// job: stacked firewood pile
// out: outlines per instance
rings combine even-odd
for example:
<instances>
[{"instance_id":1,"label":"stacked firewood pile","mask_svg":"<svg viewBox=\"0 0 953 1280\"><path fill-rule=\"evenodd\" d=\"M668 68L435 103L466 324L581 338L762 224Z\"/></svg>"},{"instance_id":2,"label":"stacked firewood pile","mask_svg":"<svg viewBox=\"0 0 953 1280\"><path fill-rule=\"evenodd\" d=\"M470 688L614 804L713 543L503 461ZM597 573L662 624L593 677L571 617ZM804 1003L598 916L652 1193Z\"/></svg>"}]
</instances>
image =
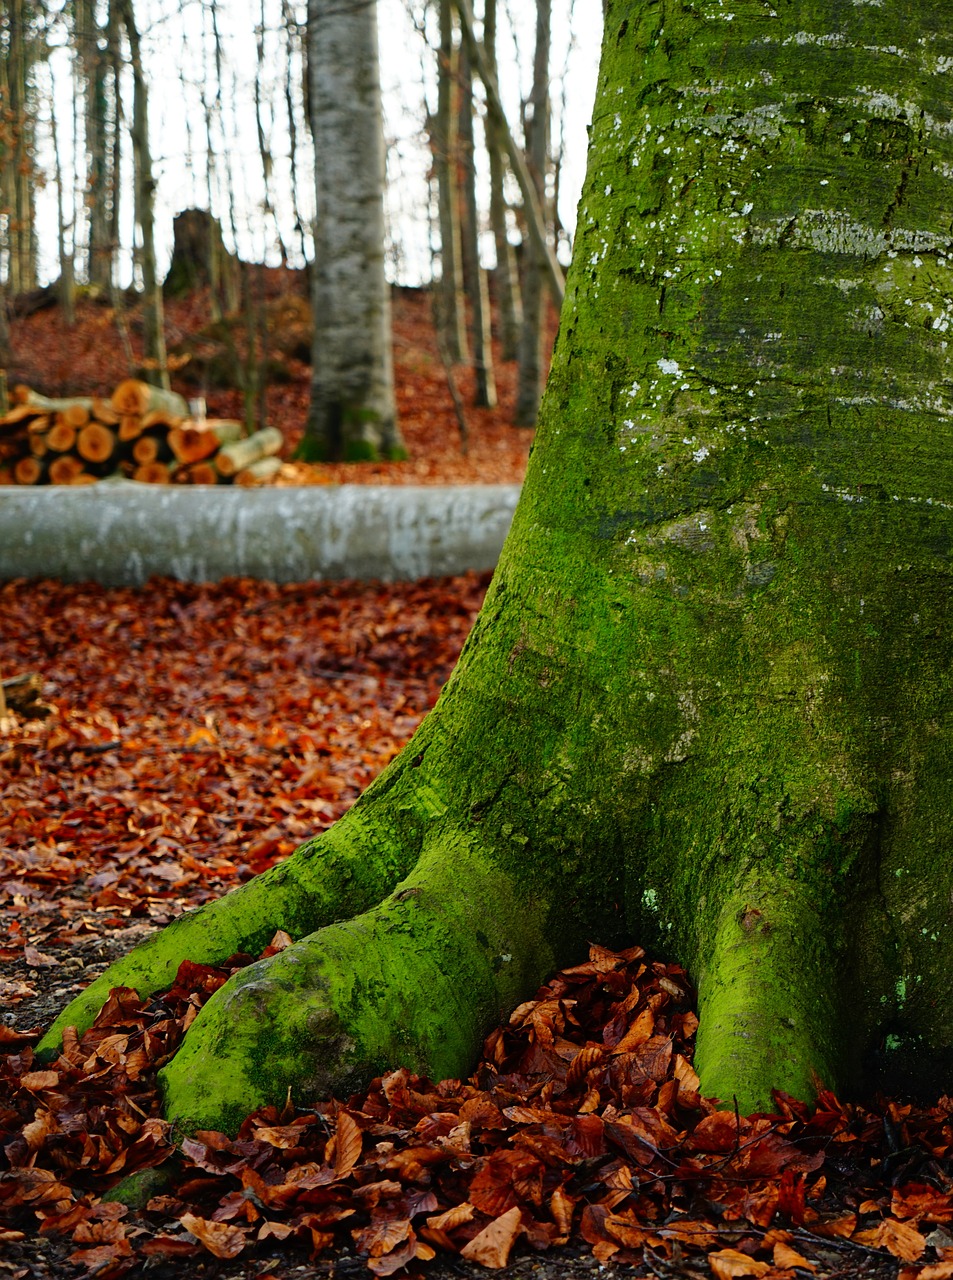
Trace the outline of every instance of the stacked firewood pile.
<instances>
[{"instance_id":1,"label":"stacked firewood pile","mask_svg":"<svg viewBox=\"0 0 953 1280\"><path fill-rule=\"evenodd\" d=\"M22 385L13 389L14 406L0 421L0 485L83 485L109 478L122 478L153 484L262 484L272 479L282 467L277 455L284 441L280 430L268 426L246 438L240 422L223 419L193 420L183 397L132 379L121 382L109 400L92 397L47 398Z\"/></svg>"}]
</instances>

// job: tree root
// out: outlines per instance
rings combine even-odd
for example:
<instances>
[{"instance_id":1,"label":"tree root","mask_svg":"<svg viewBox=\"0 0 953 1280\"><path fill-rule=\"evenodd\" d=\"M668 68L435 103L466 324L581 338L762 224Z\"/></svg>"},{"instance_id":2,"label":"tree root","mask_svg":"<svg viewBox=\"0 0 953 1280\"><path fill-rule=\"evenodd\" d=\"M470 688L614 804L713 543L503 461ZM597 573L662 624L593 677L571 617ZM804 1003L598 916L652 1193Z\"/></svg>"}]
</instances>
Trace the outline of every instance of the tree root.
<instances>
[{"instance_id":1,"label":"tree root","mask_svg":"<svg viewBox=\"0 0 953 1280\"><path fill-rule=\"evenodd\" d=\"M240 971L208 1001L188 1032L180 1050L160 1075L167 1117L185 1131L212 1128L234 1132L250 1111L266 1104L283 1105L290 1090L298 1104L333 1095L344 1096L389 1067L400 1064L438 1079L467 1073L489 1028L539 984L555 960L544 938L545 907L515 894L511 878L461 839L437 839L410 876L382 904L357 917L325 927L275 955Z\"/></svg>"}]
</instances>

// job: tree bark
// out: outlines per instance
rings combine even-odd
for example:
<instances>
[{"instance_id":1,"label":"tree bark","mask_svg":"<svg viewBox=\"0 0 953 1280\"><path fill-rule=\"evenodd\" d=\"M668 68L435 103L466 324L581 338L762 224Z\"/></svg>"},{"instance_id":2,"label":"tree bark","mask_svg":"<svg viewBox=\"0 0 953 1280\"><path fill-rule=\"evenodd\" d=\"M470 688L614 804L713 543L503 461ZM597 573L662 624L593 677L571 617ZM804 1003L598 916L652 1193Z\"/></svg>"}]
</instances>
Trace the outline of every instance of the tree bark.
<instances>
[{"instance_id":1,"label":"tree bark","mask_svg":"<svg viewBox=\"0 0 953 1280\"><path fill-rule=\"evenodd\" d=\"M503 360L508 361L517 359L519 335L522 325L522 306L515 250L509 239L508 206L505 195L505 177L506 173L504 145L498 120L495 113L488 111L484 122L490 173L490 219L494 237L496 256L494 279L499 321L499 333ZM497 76L496 38L497 28L497 0L485 0L483 40L487 65L495 80Z\"/></svg>"},{"instance_id":2,"label":"tree bark","mask_svg":"<svg viewBox=\"0 0 953 1280\"><path fill-rule=\"evenodd\" d=\"M142 273L143 297L143 343L147 365L144 371L148 381L166 390L170 388L165 338L162 290L157 277L154 236L154 209L155 181L152 169L148 116L147 87L142 64L139 33L136 23L132 0L117 0L118 12L128 40L133 78L133 117L131 131L135 170L135 220L140 237L138 258Z\"/></svg>"},{"instance_id":3,"label":"tree bark","mask_svg":"<svg viewBox=\"0 0 953 1280\"><path fill-rule=\"evenodd\" d=\"M111 171L114 151L111 145L108 92L109 53L100 48L100 39L111 31L111 17L107 19L106 28L100 27L97 17L97 5L89 0L75 0L74 25L82 84L86 163L86 203L88 210L88 230L87 281L92 286L107 295L112 282L114 256L116 248L113 238L113 203L116 197L115 176ZM113 128L118 124L118 113L114 111Z\"/></svg>"},{"instance_id":4,"label":"tree bark","mask_svg":"<svg viewBox=\"0 0 953 1280\"><path fill-rule=\"evenodd\" d=\"M31 12L22 0L7 0L4 47L0 48L0 95L4 108L4 126L0 146L0 198L5 216L7 284L12 296L36 288L35 172L33 150L35 127L31 100L31 71L36 57L35 34L30 24Z\"/></svg>"},{"instance_id":5,"label":"tree bark","mask_svg":"<svg viewBox=\"0 0 953 1280\"><path fill-rule=\"evenodd\" d=\"M87 1024L112 984L153 991L168 983L182 957L211 961L262 946L281 927L298 941L231 979L202 1010L163 1076L167 1112L187 1126L232 1128L259 1102L306 1101L399 1062L440 1075L463 1074L490 1022L592 937L611 945L637 938L686 964L700 987L698 1066L704 1091L746 1110L770 1105L773 1086L807 1098L816 1077L845 1092L870 1088L884 1067L919 1090L949 1085L953 1062L953 866L946 842L953 790L950 582L953 574L953 377L949 173L953 171L953 88L940 69L950 52L945 0L879 7L829 1L724 14L714 3L682 9L610 0L586 183L561 329L523 495L488 597L454 674L414 739L337 825L276 869L176 923L111 969L72 1004L43 1043L47 1054L66 1023Z\"/></svg>"},{"instance_id":6,"label":"tree bark","mask_svg":"<svg viewBox=\"0 0 953 1280\"><path fill-rule=\"evenodd\" d=\"M458 136L455 103L459 96L457 81L459 53L454 46L454 18L452 0L439 0L438 9L439 35L438 62L438 98L436 115L431 122L431 135L437 186L441 273L437 288L439 302L437 322L441 331L441 339L453 364L468 359L466 310L462 261L461 207L457 165Z\"/></svg>"},{"instance_id":7,"label":"tree bark","mask_svg":"<svg viewBox=\"0 0 953 1280\"><path fill-rule=\"evenodd\" d=\"M561 307L565 289L563 272L548 237L548 231L534 182L524 156L514 138L507 121L495 75L488 62L482 45L476 38L471 0L453 0L460 19L462 35L474 67L485 86L488 114L493 116L505 149L506 155L521 192L528 236L535 244L546 266L546 278L556 304Z\"/></svg>"},{"instance_id":8,"label":"tree bark","mask_svg":"<svg viewBox=\"0 0 953 1280\"><path fill-rule=\"evenodd\" d=\"M460 97L459 128L461 167L463 171L462 196L462 229L461 244L463 252L464 277L469 283L472 336L472 362L475 384L474 404L478 407L494 408L497 402L491 334L491 313L486 271L482 265L480 253L479 218L476 184L475 143L473 112L473 78L467 51L462 49L459 62Z\"/></svg>"},{"instance_id":9,"label":"tree bark","mask_svg":"<svg viewBox=\"0 0 953 1280\"><path fill-rule=\"evenodd\" d=\"M545 323L544 288L545 257L535 239L529 239L524 247L522 287L523 320L518 349L519 371L515 420L516 426L535 426L542 389L542 348ZM533 86L530 100L531 114L526 129L527 159L541 209L546 212L546 178L549 156L550 119L549 68L551 45L552 0L537 0L537 15Z\"/></svg>"},{"instance_id":10,"label":"tree bark","mask_svg":"<svg viewBox=\"0 0 953 1280\"><path fill-rule=\"evenodd\" d=\"M311 123L316 157L316 215L313 284L313 370L310 411L302 453L313 458L360 460L406 456L397 423L393 381L390 295L384 272L384 148L380 88L376 0L344 5L334 0L309 0L308 33Z\"/></svg>"}]
</instances>

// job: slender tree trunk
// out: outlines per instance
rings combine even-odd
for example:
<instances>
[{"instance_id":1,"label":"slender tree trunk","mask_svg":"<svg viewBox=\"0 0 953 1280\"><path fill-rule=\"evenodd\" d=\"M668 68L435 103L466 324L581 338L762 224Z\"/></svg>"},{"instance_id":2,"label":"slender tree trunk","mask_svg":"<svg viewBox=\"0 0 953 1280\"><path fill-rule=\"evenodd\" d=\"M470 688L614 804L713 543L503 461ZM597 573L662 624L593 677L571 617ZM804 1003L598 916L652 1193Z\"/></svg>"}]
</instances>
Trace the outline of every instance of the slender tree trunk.
<instances>
[{"instance_id":1,"label":"slender tree trunk","mask_svg":"<svg viewBox=\"0 0 953 1280\"><path fill-rule=\"evenodd\" d=\"M59 299L65 323L71 327L75 322L74 238L76 223L75 199L72 188L68 197L65 189L61 151L61 137L55 110L52 114L52 123L54 162L54 174L57 198L57 241L60 272L59 283ZM67 202L69 202L69 221L67 221Z\"/></svg>"},{"instance_id":2,"label":"slender tree trunk","mask_svg":"<svg viewBox=\"0 0 953 1280\"><path fill-rule=\"evenodd\" d=\"M98 24L96 0L74 0L74 18L83 92L88 240L87 277L90 285L108 292L112 277L115 248L111 233L111 206L116 194L110 164L112 153L109 135L107 85L107 53L99 47L104 32Z\"/></svg>"},{"instance_id":3,"label":"slender tree trunk","mask_svg":"<svg viewBox=\"0 0 953 1280\"><path fill-rule=\"evenodd\" d=\"M542 388L542 348L545 325L544 290L545 263L535 243L530 239L524 247L522 296L523 302L523 322L519 344L519 374L515 420L516 426L532 426L536 422ZM545 185L549 154L549 123L550 119L549 68L551 41L551 0L537 0L537 16L533 87L529 105L531 109L527 125L527 158L542 209L547 209Z\"/></svg>"},{"instance_id":4,"label":"slender tree trunk","mask_svg":"<svg viewBox=\"0 0 953 1280\"><path fill-rule=\"evenodd\" d=\"M493 408L497 402L491 335L491 318L487 276L480 259L479 224L476 183L475 145L473 111L473 82L469 59L465 49L460 51L459 70L460 100L459 123L459 139L463 178L461 189L462 202L461 241L464 279L468 281L472 330L472 361L475 378L474 403L479 407Z\"/></svg>"},{"instance_id":5,"label":"slender tree trunk","mask_svg":"<svg viewBox=\"0 0 953 1280\"><path fill-rule=\"evenodd\" d=\"M0 202L7 212L6 217L8 268L8 286L13 295L36 287L36 240L34 200L36 181L33 152L33 122L30 101L31 66L34 55L29 22L31 11L22 0L6 0L6 57L0 57L0 91L3 105L2 180Z\"/></svg>"},{"instance_id":6,"label":"slender tree trunk","mask_svg":"<svg viewBox=\"0 0 953 1280\"><path fill-rule=\"evenodd\" d=\"M527 232L534 242L542 260L546 265L546 278L557 307L562 305L565 286L564 275L551 244L537 189L523 153L517 144L509 127L495 76L486 59L482 44L477 38L471 0L453 0L460 19L462 35L473 65L485 87L487 111L494 119L503 142L508 160L521 192Z\"/></svg>"},{"instance_id":7,"label":"slender tree trunk","mask_svg":"<svg viewBox=\"0 0 953 1280\"><path fill-rule=\"evenodd\" d=\"M170 386L165 340L162 290L157 277L154 236L154 208L155 182L152 169L148 116L147 88L142 62L139 34L131 0L119 0L119 10L129 45L133 79L133 117L131 131L135 171L135 219L140 239L140 261L143 283L143 322L147 380L169 390Z\"/></svg>"},{"instance_id":8,"label":"slender tree trunk","mask_svg":"<svg viewBox=\"0 0 953 1280\"><path fill-rule=\"evenodd\" d=\"M494 278L502 354L504 361L516 360L518 353L519 336L522 326L522 304L515 250L509 239L508 205L505 194L505 153L496 114L488 111L484 122L490 171L490 216L496 251ZM487 62L494 76L498 75L496 50L497 36L497 0L485 0L483 40Z\"/></svg>"},{"instance_id":9,"label":"slender tree trunk","mask_svg":"<svg viewBox=\"0 0 953 1280\"><path fill-rule=\"evenodd\" d=\"M259 25L256 31L256 47L257 57L254 84L254 96L257 138L262 170L264 194L263 212L273 225L275 238L280 254L282 266L287 266L288 257L276 211L273 195L274 163L269 136L264 116L262 84L266 55L265 45L266 27L266 16L265 0L261 0Z\"/></svg>"},{"instance_id":10,"label":"slender tree trunk","mask_svg":"<svg viewBox=\"0 0 953 1280\"><path fill-rule=\"evenodd\" d=\"M816 1076L839 1090L870 1089L885 1068L914 1089L948 1088L953 1057L953 866L947 843L953 796L953 449L952 246L947 174L953 170L953 85L936 70L949 49L946 0L923 0L885 33L886 9L831 0L774 10L666 7L608 0L601 78L567 299L533 455L512 530L482 612L439 702L407 747L337 825L276 869L179 921L114 966L67 1009L41 1048L48 1055L65 1024L86 1025L113 984L153 992L171 979L181 958L210 961L262 945L282 926L298 941L233 978L204 1007L163 1076L167 1113L194 1127L235 1126L255 1104L321 1096L399 1062L436 1074L461 1075L499 1010L529 994L549 966L580 953L586 939L641 940L686 964L700 987L697 1059L703 1090L745 1110L770 1106L772 1086L809 1098Z\"/></svg>"},{"instance_id":11,"label":"slender tree trunk","mask_svg":"<svg viewBox=\"0 0 953 1280\"><path fill-rule=\"evenodd\" d=\"M404 452L396 418L392 360L390 291L384 273L384 153L376 2L342 6L335 0L309 0L308 30L311 122L316 158L316 214L313 298L313 370L310 411L303 449L307 456L356 460L401 456Z\"/></svg>"},{"instance_id":12,"label":"slender tree trunk","mask_svg":"<svg viewBox=\"0 0 953 1280\"><path fill-rule=\"evenodd\" d=\"M213 115L220 132L220 150L222 155L225 180L224 218L228 232L229 243L237 250L238 243L235 204L235 183L232 159L232 147L225 131L223 93L225 63L219 21L218 0L209 0L208 8L213 38L215 77L215 94L213 102ZM222 273L224 308L227 314L237 311L241 302L241 286L240 271ZM208 121L208 107L205 114Z\"/></svg>"},{"instance_id":13,"label":"slender tree trunk","mask_svg":"<svg viewBox=\"0 0 953 1280\"><path fill-rule=\"evenodd\" d=\"M0 417L7 413L9 406L7 372L9 368L12 356L9 326L7 316L7 292L2 277L0 277Z\"/></svg>"},{"instance_id":14,"label":"slender tree trunk","mask_svg":"<svg viewBox=\"0 0 953 1280\"><path fill-rule=\"evenodd\" d=\"M439 29L440 41L438 51L438 100L436 117L432 121L432 142L437 179L441 272L438 288L439 294L438 322L443 332L442 341L454 364L468 359L467 329L462 257L460 203L457 162L457 114L454 104L458 96L458 53L454 43L453 9L451 0L438 0Z\"/></svg>"},{"instance_id":15,"label":"slender tree trunk","mask_svg":"<svg viewBox=\"0 0 953 1280\"><path fill-rule=\"evenodd\" d=\"M109 78L113 113L110 141L109 171L112 185L112 197L109 205L106 234L110 257L109 283L111 296L114 296L116 285L116 260L120 245L120 227L123 173L121 115L122 65L120 35L121 25L116 10L115 0L109 0L106 29L107 49L110 66Z\"/></svg>"},{"instance_id":16,"label":"slender tree trunk","mask_svg":"<svg viewBox=\"0 0 953 1280\"><path fill-rule=\"evenodd\" d=\"M298 248L302 261L307 259L305 235L305 219L302 212L300 200L301 185L299 172L298 145L298 114L301 104L296 88L300 86L295 74L295 59L303 57L301 35L294 10L288 0L282 0L286 48L286 63L283 87L288 125L292 204L295 217L295 232L298 238Z\"/></svg>"}]
</instances>

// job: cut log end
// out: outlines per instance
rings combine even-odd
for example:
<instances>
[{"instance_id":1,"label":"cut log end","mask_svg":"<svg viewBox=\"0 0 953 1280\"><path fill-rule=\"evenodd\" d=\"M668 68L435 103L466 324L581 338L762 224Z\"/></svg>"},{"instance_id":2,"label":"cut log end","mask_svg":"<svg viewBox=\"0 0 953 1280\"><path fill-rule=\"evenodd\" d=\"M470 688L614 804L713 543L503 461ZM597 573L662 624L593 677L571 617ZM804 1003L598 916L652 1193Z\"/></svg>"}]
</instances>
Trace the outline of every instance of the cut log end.
<instances>
[{"instance_id":1,"label":"cut log end","mask_svg":"<svg viewBox=\"0 0 953 1280\"><path fill-rule=\"evenodd\" d=\"M155 461L136 467L132 477L137 482L149 484L167 484L171 483L170 467L163 463Z\"/></svg>"},{"instance_id":2,"label":"cut log end","mask_svg":"<svg viewBox=\"0 0 953 1280\"><path fill-rule=\"evenodd\" d=\"M108 428L96 422L90 422L80 430L77 439L77 450L80 456L87 461L98 465L108 460L115 452L117 441L116 435Z\"/></svg>"},{"instance_id":3,"label":"cut log end","mask_svg":"<svg viewBox=\"0 0 953 1280\"><path fill-rule=\"evenodd\" d=\"M85 474L85 468L81 459L72 454L64 453L49 464L49 482L55 485L73 485L77 483L79 477Z\"/></svg>"},{"instance_id":4,"label":"cut log end","mask_svg":"<svg viewBox=\"0 0 953 1280\"><path fill-rule=\"evenodd\" d=\"M31 454L18 460L14 468L14 476L17 484L24 485L36 485L41 481L44 471L43 463Z\"/></svg>"}]
</instances>

